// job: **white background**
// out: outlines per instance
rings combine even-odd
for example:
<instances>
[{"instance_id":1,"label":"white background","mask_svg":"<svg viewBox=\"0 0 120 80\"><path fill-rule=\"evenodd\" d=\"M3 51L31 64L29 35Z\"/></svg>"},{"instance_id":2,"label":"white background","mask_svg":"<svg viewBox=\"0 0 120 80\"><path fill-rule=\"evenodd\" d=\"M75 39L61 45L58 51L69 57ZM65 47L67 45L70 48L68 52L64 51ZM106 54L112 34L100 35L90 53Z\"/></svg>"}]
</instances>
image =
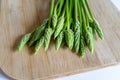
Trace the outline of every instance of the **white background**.
<instances>
[{"instance_id":1,"label":"white background","mask_svg":"<svg viewBox=\"0 0 120 80\"><path fill-rule=\"evenodd\" d=\"M67 77L56 79L57 80L120 80L120 64L119 66L111 67L99 70L89 72L80 74L74 75Z\"/></svg>"},{"instance_id":2,"label":"white background","mask_svg":"<svg viewBox=\"0 0 120 80\"><path fill-rule=\"evenodd\" d=\"M120 65L117 65L117 66L105 68L103 69L92 71L84 73L74 75L66 77L55 79L56 80L120 80ZM0 80L10 80L9 76L8 78L0 69ZM111 0L116 7L116 9L117 7L120 12L120 0Z\"/></svg>"}]
</instances>

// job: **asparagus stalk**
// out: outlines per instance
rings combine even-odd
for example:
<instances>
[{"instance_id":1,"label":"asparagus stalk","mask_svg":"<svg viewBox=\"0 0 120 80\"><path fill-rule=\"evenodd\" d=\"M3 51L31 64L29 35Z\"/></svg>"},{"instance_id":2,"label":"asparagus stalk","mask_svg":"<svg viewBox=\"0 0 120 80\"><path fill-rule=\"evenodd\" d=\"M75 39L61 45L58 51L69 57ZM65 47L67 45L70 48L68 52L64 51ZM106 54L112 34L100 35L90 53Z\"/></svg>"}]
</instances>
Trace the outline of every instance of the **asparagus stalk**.
<instances>
[{"instance_id":1,"label":"asparagus stalk","mask_svg":"<svg viewBox=\"0 0 120 80\"><path fill-rule=\"evenodd\" d=\"M80 43L80 23L78 19L78 9L77 11L78 7L77 3L78 5L78 0L75 0L75 4L74 2L75 7L75 11L74 15L75 13L75 18L74 31L74 41L75 39L74 44L74 48L76 53L80 52L79 51Z\"/></svg>"},{"instance_id":2,"label":"asparagus stalk","mask_svg":"<svg viewBox=\"0 0 120 80\"><path fill-rule=\"evenodd\" d=\"M85 5L86 3L87 8L92 19L92 23L93 25L92 26L96 31L99 37L103 40L104 38L103 32L98 22L95 18L92 11L88 2L88 0L85 0Z\"/></svg>"},{"instance_id":3,"label":"asparagus stalk","mask_svg":"<svg viewBox=\"0 0 120 80\"><path fill-rule=\"evenodd\" d=\"M102 39L104 39L103 33L101 28L98 22L95 18L89 4L88 0L57 0L56 4L55 1L56 0L51 0L51 4L49 17L47 20L43 21L42 25L34 30L34 31L25 35L22 39L18 47L18 49L20 52L26 43L28 43L30 47L31 46L35 45L35 54L37 54L41 46L44 45L46 51L47 49L48 51L49 45L52 37L53 35L55 42L56 40L56 44L55 47L57 51L64 42L69 48L70 49L74 49L76 53L80 53L81 56L84 57L86 53L85 52L85 47L87 46L91 52L92 54L94 50L94 40L95 32L97 32L98 36Z\"/></svg>"},{"instance_id":4,"label":"asparagus stalk","mask_svg":"<svg viewBox=\"0 0 120 80\"><path fill-rule=\"evenodd\" d=\"M66 42L69 48L72 49L73 48L74 40L74 32L73 32L71 28L70 30L70 12L69 14L70 10L69 0L66 0L66 8L67 22L67 30L65 32L65 36Z\"/></svg>"},{"instance_id":5,"label":"asparagus stalk","mask_svg":"<svg viewBox=\"0 0 120 80\"><path fill-rule=\"evenodd\" d=\"M79 6L78 9L80 17L79 16L80 20L80 24L81 22L80 27L80 45L79 52L80 50L80 54L83 58L85 55L85 41L84 36L84 32L83 28L84 30L83 25L83 20L82 9L82 5L80 0L78 3Z\"/></svg>"},{"instance_id":6,"label":"asparagus stalk","mask_svg":"<svg viewBox=\"0 0 120 80\"><path fill-rule=\"evenodd\" d=\"M35 46L35 55L36 55L40 48L44 43L44 37L41 37L37 42Z\"/></svg>"},{"instance_id":7,"label":"asparagus stalk","mask_svg":"<svg viewBox=\"0 0 120 80\"><path fill-rule=\"evenodd\" d=\"M56 43L56 49L57 51L60 47L64 38L64 32L62 30L61 32L57 38Z\"/></svg>"},{"instance_id":8,"label":"asparagus stalk","mask_svg":"<svg viewBox=\"0 0 120 80\"><path fill-rule=\"evenodd\" d=\"M56 29L54 33L54 39L59 35L62 30L64 26L64 20L65 22L64 15L64 11L62 15L58 20L58 23L56 27Z\"/></svg>"},{"instance_id":9,"label":"asparagus stalk","mask_svg":"<svg viewBox=\"0 0 120 80\"><path fill-rule=\"evenodd\" d=\"M29 34L24 35L20 42L18 46L18 50L21 51L26 43L28 42L31 36L31 33L27 33Z\"/></svg>"},{"instance_id":10,"label":"asparagus stalk","mask_svg":"<svg viewBox=\"0 0 120 80\"><path fill-rule=\"evenodd\" d=\"M53 30L51 28L47 28L45 31L45 36L44 34L45 39L44 43L45 51L49 48L50 41L53 33Z\"/></svg>"},{"instance_id":11,"label":"asparagus stalk","mask_svg":"<svg viewBox=\"0 0 120 80\"><path fill-rule=\"evenodd\" d=\"M90 15L93 20L94 20L94 16L92 11L88 2L88 0L84 0L86 5ZM83 1L83 0L82 0L82 1Z\"/></svg>"},{"instance_id":12,"label":"asparagus stalk","mask_svg":"<svg viewBox=\"0 0 120 80\"><path fill-rule=\"evenodd\" d=\"M36 31L33 31L32 35L28 44L30 46L32 46L42 35L43 37L44 32L48 22L48 20L45 20L42 24L41 26L36 29L34 30Z\"/></svg>"}]
</instances>

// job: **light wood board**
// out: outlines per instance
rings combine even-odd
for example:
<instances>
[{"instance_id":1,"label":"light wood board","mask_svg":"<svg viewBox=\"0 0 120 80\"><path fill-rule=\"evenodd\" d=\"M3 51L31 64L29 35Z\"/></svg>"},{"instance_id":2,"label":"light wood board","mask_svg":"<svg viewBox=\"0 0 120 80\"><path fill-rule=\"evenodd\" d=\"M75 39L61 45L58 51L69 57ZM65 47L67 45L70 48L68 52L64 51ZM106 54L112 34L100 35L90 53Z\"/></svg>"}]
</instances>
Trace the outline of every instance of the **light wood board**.
<instances>
[{"instance_id":1,"label":"light wood board","mask_svg":"<svg viewBox=\"0 0 120 80\"><path fill-rule=\"evenodd\" d=\"M20 55L16 49L17 45L23 35L29 32L30 32L41 24L43 20L47 18L49 13L49 8L50 0L1 0L0 22L0 68L9 76L15 79L20 79L29 80L36 79L34 80L44 79L48 79L63 76L79 73L86 71L92 70L105 67L107 66L114 65L120 63L120 13L110 1L111 0L89 0L92 8L94 12L95 16L98 20L99 21L102 28L105 36L105 40L103 41L102 41L97 38L95 42L95 50L93 55L89 54L88 50L85 58L83 59L78 56L73 52L67 48L60 48L60 50L59 51L55 51L55 46L53 41L51 42L49 50L46 53L43 48L40 49L39 54L35 56L35 55L32 54L33 50L32 48L25 47L21 53Z\"/></svg>"}]
</instances>

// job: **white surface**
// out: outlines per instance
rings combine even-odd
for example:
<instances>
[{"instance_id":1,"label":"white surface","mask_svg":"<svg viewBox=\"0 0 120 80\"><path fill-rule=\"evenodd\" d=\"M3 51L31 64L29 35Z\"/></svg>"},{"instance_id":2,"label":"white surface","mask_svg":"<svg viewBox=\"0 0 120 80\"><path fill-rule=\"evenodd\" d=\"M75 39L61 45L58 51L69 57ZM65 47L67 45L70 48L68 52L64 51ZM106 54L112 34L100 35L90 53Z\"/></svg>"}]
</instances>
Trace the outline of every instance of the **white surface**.
<instances>
[{"instance_id":1,"label":"white surface","mask_svg":"<svg viewBox=\"0 0 120 80\"><path fill-rule=\"evenodd\" d=\"M118 10L120 11L120 0L111 0Z\"/></svg>"},{"instance_id":2,"label":"white surface","mask_svg":"<svg viewBox=\"0 0 120 80\"><path fill-rule=\"evenodd\" d=\"M120 65L117 65L119 66L110 67L98 70L88 72L80 74L78 74L66 77L55 79L56 80L120 80ZM0 73L0 80L14 80L9 78L1 71L0 71L1 75Z\"/></svg>"},{"instance_id":3,"label":"white surface","mask_svg":"<svg viewBox=\"0 0 120 80\"><path fill-rule=\"evenodd\" d=\"M89 72L80 74L74 75L67 77L55 79L58 80L120 80L120 65L118 66L106 68L99 70Z\"/></svg>"},{"instance_id":4,"label":"white surface","mask_svg":"<svg viewBox=\"0 0 120 80\"><path fill-rule=\"evenodd\" d=\"M57 80L120 80L120 65L117 65L119 66L105 68L100 70L93 71L85 73L74 75L62 78L54 79ZM0 69L0 80L12 80L7 76L6 76ZM116 7L116 9L117 7L120 12L120 0L111 0Z\"/></svg>"}]
</instances>

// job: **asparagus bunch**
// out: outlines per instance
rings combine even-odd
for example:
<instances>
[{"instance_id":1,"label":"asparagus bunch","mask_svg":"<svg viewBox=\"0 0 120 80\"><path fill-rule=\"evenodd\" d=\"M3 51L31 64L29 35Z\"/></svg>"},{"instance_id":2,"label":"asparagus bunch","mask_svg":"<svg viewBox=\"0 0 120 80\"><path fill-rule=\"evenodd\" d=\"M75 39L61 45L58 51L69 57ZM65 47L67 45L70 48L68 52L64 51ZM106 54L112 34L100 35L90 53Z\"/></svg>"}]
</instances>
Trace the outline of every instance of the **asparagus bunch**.
<instances>
[{"instance_id":1,"label":"asparagus bunch","mask_svg":"<svg viewBox=\"0 0 120 80\"><path fill-rule=\"evenodd\" d=\"M97 33L100 38L103 39L104 39L103 33L98 22L95 18L90 7L88 0L57 0L55 4L55 0L52 0L51 2L51 6L49 18L43 21L42 25L30 33L26 34L22 39L19 45L18 46L18 50L21 51L25 44L28 43L29 46L34 46L35 48L35 54L37 54L41 46L44 45L46 51L47 50L48 50L51 39L53 37L56 42L56 50L60 50L59 49L62 44L67 45L70 50L74 50L76 53L82 55L80 56L85 56L85 47L88 47L92 54L94 50L94 42L95 34Z\"/></svg>"}]
</instances>

